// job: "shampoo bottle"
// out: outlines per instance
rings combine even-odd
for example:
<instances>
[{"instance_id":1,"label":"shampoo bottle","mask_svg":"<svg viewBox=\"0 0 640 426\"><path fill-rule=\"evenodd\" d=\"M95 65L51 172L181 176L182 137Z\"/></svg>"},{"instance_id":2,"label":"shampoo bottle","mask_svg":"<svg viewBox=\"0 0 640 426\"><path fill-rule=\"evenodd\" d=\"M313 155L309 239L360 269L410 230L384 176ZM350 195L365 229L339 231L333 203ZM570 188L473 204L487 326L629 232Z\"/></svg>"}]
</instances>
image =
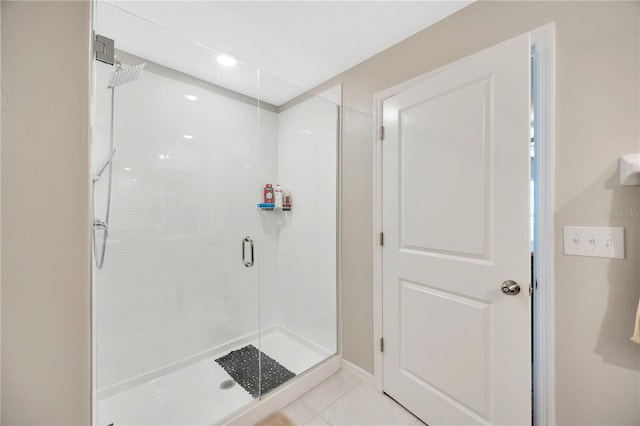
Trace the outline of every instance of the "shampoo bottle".
<instances>
[{"instance_id":1,"label":"shampoo bottle","mask_svg":"<svg viewBox=\"0 0 640 426\"><path fill-rule=\"evenodd\" d=\"M285 190L284 193L283 210L288 211L292 210L291 209L292 203L291 194L289 190Z\"/></svg>"},{"instance_id":2,"label":"shampoo bottle","mask_svg":"<svg viewBox=\"0 0 640 426\"><path fill-rule=\"evenodd\" d=\"M266 184L264 188L264 203L273 203L274 201L274 192L273 188L271 184Z\"/></svg>"},{"instance_id":3,"label":"shampoo bottle","mask_svg":"<svg viewBox=\"0 0 640 426\"><path fill-rule=\"evenodd\" d=\"M274 190L274 200L275 206L273 206L277 209L283 207L283 191L281 186L277 184Z\"/></svg>"}]
</instances>

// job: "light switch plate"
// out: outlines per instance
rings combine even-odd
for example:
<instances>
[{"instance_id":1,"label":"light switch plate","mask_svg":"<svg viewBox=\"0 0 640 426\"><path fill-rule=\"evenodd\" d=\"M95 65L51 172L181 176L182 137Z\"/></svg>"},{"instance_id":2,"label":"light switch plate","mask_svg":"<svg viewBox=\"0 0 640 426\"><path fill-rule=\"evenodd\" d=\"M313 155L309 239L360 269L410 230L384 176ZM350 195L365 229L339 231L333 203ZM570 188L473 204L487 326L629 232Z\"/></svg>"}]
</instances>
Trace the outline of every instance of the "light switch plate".
<instances>
[{"instance_id":1,"label":"light switch plate","mask_svg":"<svg viewBox=\"0 0 640 426\"><path fill-rule=\"evenodd\" d=\"M599 257L624 259L625 255L624 250L624 227L588 227L566 226L563 228L564 242L564 254L569 255Z\"/></svg>"}]
</instances>

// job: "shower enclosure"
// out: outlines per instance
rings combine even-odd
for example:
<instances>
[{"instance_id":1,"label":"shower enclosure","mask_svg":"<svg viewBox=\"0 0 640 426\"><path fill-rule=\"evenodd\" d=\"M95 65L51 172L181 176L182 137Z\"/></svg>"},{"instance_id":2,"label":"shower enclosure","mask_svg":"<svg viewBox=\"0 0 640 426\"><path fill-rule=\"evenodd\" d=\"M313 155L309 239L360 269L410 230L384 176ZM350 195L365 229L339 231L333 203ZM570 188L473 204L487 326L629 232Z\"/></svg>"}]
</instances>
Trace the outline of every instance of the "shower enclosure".
<instances>
[{"instance_id":1,"label":"shower enclosure","mask_svg":"<svg viewBox=\"0 0 640 426\"><path fill-rule=\"evenodd\" d=\"M299 89L240 62L230 68L217 63L218 53L155 25L104 1L94 5L94 33L115 41L114 64L94 61L92 151L94 214L94 421L96 425L217 424L273 391L287 385L337 353L337 206L340 98L338 89L321 96L301 96ZM291 210L263 206L265 184L279 185L291 194Z\"/></svg>"}]
</instances>

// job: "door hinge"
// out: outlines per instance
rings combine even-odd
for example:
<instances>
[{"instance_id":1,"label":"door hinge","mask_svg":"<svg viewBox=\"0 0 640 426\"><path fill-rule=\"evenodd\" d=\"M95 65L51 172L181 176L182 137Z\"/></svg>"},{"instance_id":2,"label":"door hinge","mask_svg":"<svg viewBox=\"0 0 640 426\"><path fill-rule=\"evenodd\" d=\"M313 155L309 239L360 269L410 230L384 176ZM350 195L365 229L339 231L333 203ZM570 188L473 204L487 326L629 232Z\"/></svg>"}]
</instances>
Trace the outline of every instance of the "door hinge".
<instances>
[{"instance_id":1,"label":"door hinge","mask_svg":"<svg viewBox=\"0 0 640 426\"><path fill-rule=\"evenodd\" d=\"M384 140L385 136L385 130L384 126L381 126L380 129L380 140Z\"/></svg>"},{"instance_id":2,"label":"door hinge","mask_svg":"<svg viewBox=\"0 0 640 426\"><path fill-rule=\"evenodd\" d=\"M94 40L94 44L93 48L96 60L112 65L114 64L115 60L114 44L114 40L108 38L98 34L96 34Z\"/></svg>"},{"instance_id":3,"label":"door hinge","mask_svg":"<svg viewBox=\"0 0 640 426\"><path fill-rule=\"evenodd\" d=\"M380 352L384 352L384 339L382 338L380 338Z\"/></svg>"},{"instance_id":4,"label":"door hinge","mask_svg":"<svg viewBox=\"0 0 640 426\"><path fill-rule=\"evenodd\" d=\"M533 286L531 282L529 285L529 296L532 296L533 292L534 288L533 290Z\"/></svg>"},{"instance_id":5,"label":"door hinge","mask_svg":"<svg viewBox=\"0 0 640 426\"><path fill-rule=\"evenodd\" d=\"M384 233L382 232L380 232L379 237L379 242L380 246L384 246Z\"/></svg>"}]
</instances>

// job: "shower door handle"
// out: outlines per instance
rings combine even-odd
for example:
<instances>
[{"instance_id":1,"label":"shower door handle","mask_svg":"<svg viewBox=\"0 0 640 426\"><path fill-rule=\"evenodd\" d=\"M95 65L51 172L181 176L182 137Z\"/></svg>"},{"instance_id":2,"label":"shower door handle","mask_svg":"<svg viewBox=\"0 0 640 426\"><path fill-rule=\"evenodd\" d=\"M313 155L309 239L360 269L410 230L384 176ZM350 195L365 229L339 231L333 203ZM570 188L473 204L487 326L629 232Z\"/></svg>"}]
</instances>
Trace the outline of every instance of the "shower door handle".
<instances>
[{"instance_id":1,"label":"shower door handle","mask_svg":"<svg viewBox=\"0 0 640 426\"><path fill-rule=\"evenodd\" d=\"M251 237L247 236L242 241L242 261L244 265L244 266L248 268L253 266L254 264L254 241ZM245 249L246 243L250 243L250 251L251 257L250 261L247 261L246 258L245 253Z\"/></svg>"}]
</instances>

